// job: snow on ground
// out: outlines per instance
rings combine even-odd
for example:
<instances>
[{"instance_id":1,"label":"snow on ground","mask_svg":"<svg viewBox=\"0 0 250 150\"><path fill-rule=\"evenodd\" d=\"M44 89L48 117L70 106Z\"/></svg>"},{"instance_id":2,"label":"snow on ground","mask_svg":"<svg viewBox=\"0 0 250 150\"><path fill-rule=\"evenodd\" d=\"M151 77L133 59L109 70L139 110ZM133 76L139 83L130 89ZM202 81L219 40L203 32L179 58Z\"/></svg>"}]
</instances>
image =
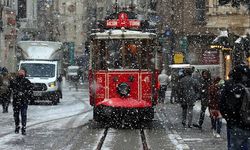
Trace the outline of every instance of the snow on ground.
<instances>
[{"instance_id":1,"label":"snow on ground","mask_svg":"<svg viewBox=\"0 0 250 150\"><path fill-rule=\"evenodd\" d=\"M86 89L80 89L77 91L74 89L69 90L66 83L63 90L63 98L59 104L54 106L43 102L36 105L29 105L28 108L27 133L29 129L40 128L45 122L47 127L50 129L55 129L72 128L77 127L84 124L92 118L91 112L91 108L88 103L88 93ZM14 123L12 106L10 105L9 109L9 113L0 113L0 124L1 128L0 133L0 149L10 149L8 150L16 149L5 145L4 144L14 139L21 142L25 137L20 134L14 134ZM69 121L73 122L69 126L65 126ZM74 116L74 120L72 121L70 116L74 115L78 116ZM66 119L59 119L64 118ZM7 134L4 136L2 135Z\"/></svg>"}]
</instances>

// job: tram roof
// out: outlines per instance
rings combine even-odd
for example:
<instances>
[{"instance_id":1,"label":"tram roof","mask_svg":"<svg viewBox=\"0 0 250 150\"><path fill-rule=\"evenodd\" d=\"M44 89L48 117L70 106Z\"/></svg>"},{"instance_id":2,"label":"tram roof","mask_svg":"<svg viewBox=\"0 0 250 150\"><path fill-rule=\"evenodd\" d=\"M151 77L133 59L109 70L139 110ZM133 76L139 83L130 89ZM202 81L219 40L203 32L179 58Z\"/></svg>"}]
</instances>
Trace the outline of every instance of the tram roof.
<instances>
[{"instance_id":1,"label":"tram roof","mask_svg":"<svg viewBox=\"0 0 250 150\"><path fill-rule=\"evenodd\" d=\"M92 33L91 35L92 39L149 39L156 38L156 34L154 33L138 31L134 31L123 29L125 30L114 29L116 30L105 30L104 32L100 32Z\"/></svg>"}]
</instances>

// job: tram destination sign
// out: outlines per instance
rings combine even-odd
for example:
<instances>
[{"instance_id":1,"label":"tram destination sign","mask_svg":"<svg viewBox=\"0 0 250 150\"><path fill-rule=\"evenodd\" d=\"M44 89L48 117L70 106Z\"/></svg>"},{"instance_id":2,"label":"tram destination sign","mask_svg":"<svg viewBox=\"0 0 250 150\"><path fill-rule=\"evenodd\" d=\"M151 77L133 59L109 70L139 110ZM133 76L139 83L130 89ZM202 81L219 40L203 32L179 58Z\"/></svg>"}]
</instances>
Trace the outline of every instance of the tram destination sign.
<instances>
[{"instance_id":1,"label":"tram destination sign","mask_svg":"<svg viewBox=\"0 0 250 150\"><path fill-rule=\"evenodd\" d=\"M123 12L118 15L118 19L110 19L106 21L106 27L111 28L119 28L123 27L128 28L139 28L141 25L141 21L137 19L129 19L128 14Z\"/></svg>"}]
</instances>

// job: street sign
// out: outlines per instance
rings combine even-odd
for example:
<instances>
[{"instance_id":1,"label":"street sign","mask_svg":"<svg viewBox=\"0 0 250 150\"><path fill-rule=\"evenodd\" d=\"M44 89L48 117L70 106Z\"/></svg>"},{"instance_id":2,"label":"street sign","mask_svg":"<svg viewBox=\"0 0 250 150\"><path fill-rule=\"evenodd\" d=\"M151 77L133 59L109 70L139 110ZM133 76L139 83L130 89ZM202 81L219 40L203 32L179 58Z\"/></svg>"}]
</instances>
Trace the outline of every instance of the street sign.
<instances>
[{"instance_id":1,"label":"street sign","mask_svg":"<svg viewBox=\"0 0 250 150\"><path fill-rule=\"evenodd\" d=\"M184 56L182 52L175 52L174 55L174 64L180 64L184 63Z\"/></svg>"}]
</instances>

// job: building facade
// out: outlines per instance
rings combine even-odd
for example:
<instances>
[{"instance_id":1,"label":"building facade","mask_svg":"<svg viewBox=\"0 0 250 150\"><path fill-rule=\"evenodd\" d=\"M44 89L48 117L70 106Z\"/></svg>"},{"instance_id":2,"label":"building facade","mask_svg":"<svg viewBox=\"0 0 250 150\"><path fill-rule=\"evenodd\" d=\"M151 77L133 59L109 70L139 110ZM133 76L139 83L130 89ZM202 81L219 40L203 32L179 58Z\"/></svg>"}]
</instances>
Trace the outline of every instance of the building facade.
<instances>
[{"instance_id":1,"label":"building facade","mask_svg":"<svg viewBox=\"0 0 250 150\"><path fill-rule=\"evenodd\" d=\"M230 32L236 34L240 36L246 34L248 31L249 33L250 25L250 15L249 11L246 6L242 6L242 5L238 8L234 8L229 4L223 6L219 6L218 1L216 0L210 0L208 1L207 10L207 26L211 32L218 34L218 30L221 29L226 29Z\"/></svg>"},{"instance_id":2,"label":"building facade","mask_svg":"<svg viewBox=\"0 0 250 150\"><path fill-rule=\"evenodd\" d=\"M15 47L16 41L17 32L16 27L17 1L18 0L1 0L0 3L0 14L1 18L0 23L0 66L5 66L10 71L15 71L16 65Z\"/></svg>"},{"instance_id":3,"label":"building facade","mask_svg":"<svg viewBox=\"0 0 250 150\"><path fill-rule=\"evenodd\" d=\"M207 46L211 43L215 36L219 35L221 30L227 30L232 33L240 36L245 34L249 31L250 23L250 16L248 10L243 5L239 8L233 8L230 4L223 6L219 6L218 0L211 0L207 1L203 0L189 0L185 1L179 0L161 0L158 4L157 12L161 19L161 23L159 27L159 32L164 33L167 25L174 32L175 44L174 51L181 51L181 47L180 40L181 37L187 37L188 43L188 51L190 60L189 61L193 64L203 64L202 59L202 55L209 47Z\"/></svg>"}]
</instances>

